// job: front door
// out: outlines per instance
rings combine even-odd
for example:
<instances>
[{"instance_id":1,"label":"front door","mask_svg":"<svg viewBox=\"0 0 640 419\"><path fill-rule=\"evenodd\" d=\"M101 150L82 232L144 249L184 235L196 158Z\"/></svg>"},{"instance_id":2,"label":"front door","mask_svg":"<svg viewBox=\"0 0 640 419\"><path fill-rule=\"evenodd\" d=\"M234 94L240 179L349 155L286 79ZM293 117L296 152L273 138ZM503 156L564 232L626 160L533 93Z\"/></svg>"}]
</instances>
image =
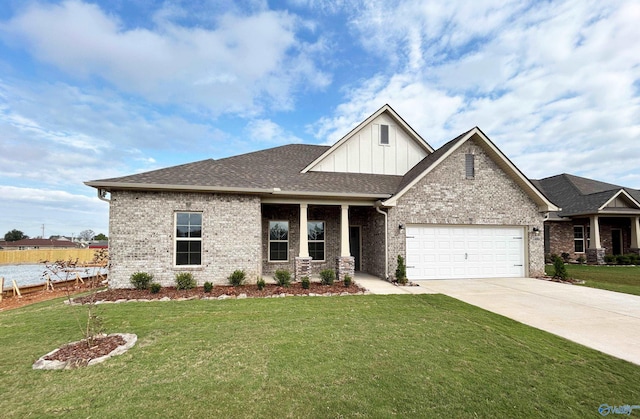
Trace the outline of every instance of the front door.
<instances>
[{"instance_id":1,"label":"front door","mask_svg":"<svg viewBox=\"0 0 640 419\"><path fill-rule=\"evenodd\" d=\"M622 255L623 253L622 242L622 233L621 229L613 229L611 230L612 238L612 251L613 255Z\"/></svg>"},{"instance_id":2,"label":"front door","mask_svg":"<svg viewBox=\"0 0 640 419\"><path fill-rule=\"evenodd\" d=\"M349 231L350 253L355 259L355 271L361 271L361 226L350 226Z\"/></svg>"}]
</instances>

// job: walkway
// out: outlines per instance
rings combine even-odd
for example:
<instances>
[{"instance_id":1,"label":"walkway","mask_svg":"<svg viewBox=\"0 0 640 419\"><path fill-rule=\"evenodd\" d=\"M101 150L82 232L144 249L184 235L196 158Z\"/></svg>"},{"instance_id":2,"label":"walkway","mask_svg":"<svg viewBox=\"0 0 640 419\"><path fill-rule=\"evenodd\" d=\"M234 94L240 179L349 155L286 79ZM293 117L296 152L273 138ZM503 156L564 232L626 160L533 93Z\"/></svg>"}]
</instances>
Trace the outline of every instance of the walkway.
<instances>
[{"instance_id":1,"label":"walkway","mask_svg":"<svg viewBox=\"0 0 640 419\"><path fill-rule=\"evenodd\" d=\"M444 280L419 281L418 287L398 287L374 277L366 277L360 278L357 274L356 282L366 288L373 294L408 294L441 293L481 308L507 317L636 364L640 366L640 296L626 294L529 278Z\"/></svg>"}]
</instances>

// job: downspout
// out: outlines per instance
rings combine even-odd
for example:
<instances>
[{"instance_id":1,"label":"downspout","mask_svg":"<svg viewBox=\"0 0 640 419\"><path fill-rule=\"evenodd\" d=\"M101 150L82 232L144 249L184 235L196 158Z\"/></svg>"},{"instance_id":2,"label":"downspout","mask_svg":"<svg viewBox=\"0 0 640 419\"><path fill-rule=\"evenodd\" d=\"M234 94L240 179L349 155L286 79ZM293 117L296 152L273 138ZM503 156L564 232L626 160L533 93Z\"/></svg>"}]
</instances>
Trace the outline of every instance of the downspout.
<instances>
[{"instance_id":1,"label":"downspout","mask_svg":"<svg viewBox=\"0 0 640 419\"><path fill-rule=\"evenodd\" d=\"M97 188L97 194L99 199L106 202L110 203L110 199L107 199L106 197L107 191L103 189L99 188Z\"/></svg>"},{"instance_id":2,"label":"downspout","mask_svg":"<svg viewBox=\"0 0 640 419\"><path fill-rule=\"evenodd\" d=\"M388 263L388 214L380 209L381 203L380 201L377 201L375 205L376 211L384 216L384 222L385 238L384 242L385 258L385 280L387 281L389 280Z\"/></svg>"}]
</instances>

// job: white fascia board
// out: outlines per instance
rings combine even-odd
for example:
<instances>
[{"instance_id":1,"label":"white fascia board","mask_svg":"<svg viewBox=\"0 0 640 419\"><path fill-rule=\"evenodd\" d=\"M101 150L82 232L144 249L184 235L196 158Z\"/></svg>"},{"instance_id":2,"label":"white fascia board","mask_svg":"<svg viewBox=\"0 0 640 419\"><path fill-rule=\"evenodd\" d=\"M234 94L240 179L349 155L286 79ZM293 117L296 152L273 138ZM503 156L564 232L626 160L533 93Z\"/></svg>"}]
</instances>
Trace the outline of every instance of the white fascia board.
<instances>
[{"instance_id":1,"label":"white fascia board","mask_svg":"<svg viewBox=\"0 0 640 419\"><path fill-rule=\"evenodd\" d=\"M434 149L412 128L387 104L383 106L359 124L321 155L302 170L301 173L306 173L316 166L339 147L351 138L364 127L386 111L405 131L407 131L414 140L414 141L429 153L433 153Z\"/></svg>"},{"instance_id":2,"label":"white fascia board","mask_svg":"<svg viewBox=\"0 0 640 419\"><path fill-rule=\"evenodd\" d=\"M628 193L623 189L620 189L619 191L608 200L600 207L597 209L600 211L605 210L606 207L614 200L622 194L623 195L627 198L635 205L637 209L640 209L640 203L637 201Z\"/></svg>"}]
</instances>

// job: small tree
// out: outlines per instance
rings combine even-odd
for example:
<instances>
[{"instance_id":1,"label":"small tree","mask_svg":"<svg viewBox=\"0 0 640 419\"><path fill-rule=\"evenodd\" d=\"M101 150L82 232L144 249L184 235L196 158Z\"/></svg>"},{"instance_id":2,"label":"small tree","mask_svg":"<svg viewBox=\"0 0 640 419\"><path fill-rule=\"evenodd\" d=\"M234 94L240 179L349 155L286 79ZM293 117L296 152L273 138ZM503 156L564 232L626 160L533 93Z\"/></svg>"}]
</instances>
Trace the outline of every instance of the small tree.
<instances>
[{"instance_id":1,"label":"small tree","mask_svg":"<svg viewBox=\"0 0 640 419\"><path fill-rule=\"evenodd\" d=\"M5 234L4 239L5 241L12 242L29 238L22 231L15 229L13 229Z\"/></svg>"},{"instance_id":2,"label":"small tree","mask_svg":"<svg viewBox=\"0 0 640 419\"><path fill-rule=\"evenodd\" d=\"M408 281L407 282L406 271L406 267L404 259L401 255L397 255L397 259L396 278L397 282L403 285L405 285Z\"/></svg>"},{"instance_id":3,"label":"small tree","mask_svg":"<svg viewBox=\"0 0 640 419\"><path fill-rule=\"evenodd\" d=\"M93 240L100 241L107 241L108 239L108 237L102 233L99 233L93 237Z\"/></svg>"},{"instance_id":4,"label":"small tree","mask_svg":"<svg viewBox=\"0 0 640 419\"><path fill-rule=\"evenodd\" d=\"M96 234L92 231L94 230L87 229L80 232L77 237L80 240L85 241L89 241L93 239L95 235Z\"/></svg>"},{"instance_id":5,"label":"small tree","mask_svg":"<svg viewBox=\"0 0 640 419\"><path fill-rule=\"evenodd\" d=\"M556 279L565 280L569 276L568 275L564 261L559 257L556 256L554 259L554 273L553 278Z\"/></svg>"}]
</instances>

